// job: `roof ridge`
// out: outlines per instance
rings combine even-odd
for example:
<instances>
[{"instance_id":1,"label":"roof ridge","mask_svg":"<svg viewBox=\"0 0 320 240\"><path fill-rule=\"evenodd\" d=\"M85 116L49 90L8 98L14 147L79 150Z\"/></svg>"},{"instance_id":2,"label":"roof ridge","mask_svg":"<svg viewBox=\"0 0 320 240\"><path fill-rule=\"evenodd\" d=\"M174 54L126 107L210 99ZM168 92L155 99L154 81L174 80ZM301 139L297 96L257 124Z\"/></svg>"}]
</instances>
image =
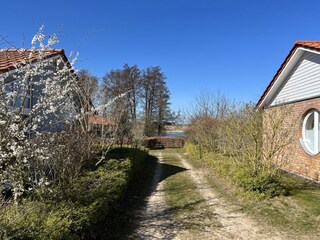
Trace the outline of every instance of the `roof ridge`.
<instances>
[{"instance_id":1,"label":"roof ridge","mask_svg":"<svg viewBox=\"0 0 320 240\"><path fill-rule=\"evenodd\" d=\"M311 42L316 43L320 42L320 40L296 40L295 43L306 42Z\"/></svg>"},{"instance_id":2,"label":"roof ridge","mask_svg":"<svg viewBox=\"0 0 320 240\"><path fill-rule=\"evenodd\" d=\"M64 49L52 48L45 49L33 48L35 49L29 48L0 48L0 51L9 51L7 52L16 51L22 51L20 50L27 51L47 51L62 52L64 51Z\"/></svg>"}]
</instances>

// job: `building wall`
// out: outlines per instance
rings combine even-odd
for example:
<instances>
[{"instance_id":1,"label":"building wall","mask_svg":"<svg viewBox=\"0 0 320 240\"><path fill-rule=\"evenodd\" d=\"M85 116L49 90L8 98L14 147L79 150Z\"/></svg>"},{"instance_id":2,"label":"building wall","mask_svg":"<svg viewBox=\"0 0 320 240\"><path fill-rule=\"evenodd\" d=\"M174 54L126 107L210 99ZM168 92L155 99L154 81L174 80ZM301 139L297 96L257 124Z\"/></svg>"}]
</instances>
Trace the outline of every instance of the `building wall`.
<instances>
[{"instance_id":1,"label":"building wall","mask_svg":"<svg viewBox=\"0 0 320 240\"><path fill-rule=\"evenodd\" d=\"M293 143L285 150L288 157L288 162L283 168L289 171L306 177L316 181L320 181L320 154L314 155L316 156L311 156L304 151L301 145L300 140L302 137L302 127L305 114L311 109L315 109L320 110L320 97L312 99L286 104L287 110L289 108L290 114L286 116L285 123L283 128L287 128L290 127L294 133ZM277 108L281 108L281 105L276 107L264 109L263 117L265 122L268 113ZM264 131L268 131L268 127L264 127Z\"/></svg>"},{"instance_id":2,"label":"building wall","mask_svg":"<svg viewBox=\"0 0 320 240\"><path fill-rule=\"evenodd\" d=\"M279 103L286 102L294 102L315 97L319 95L320 89L320 55L315 53L305 52L290 73L286 78L278 92L275 97L271 102L271 106L275 106Z\"/></svg>"},{"instance_id":3,"label":"building wall","mask_svg":"<svg viewBox=\"0 0 320 240\"><path fill-rule=\"evenodd\" d=\"M62 113L54 115L55 114L48 114L46 119L39 123L38 124L39 128L38 129L39 131L50 132L59 132L63 130L65 126L64 122L60 119L64 117ZM64 66L62 62L52 59L54 60L45 60L44 65L44 70L46 73L45 77L37 74L32 76L32 82L39 82L42 78L46 79L53 78L56 71L61 70ZM38 85L34 84L32 87L31 104L31 109L35 105L42 93L43 85ZM4 79L5 84L8 84L20 78L24 78L25 77L24 73L12 71L14 72ZM38 112L35 114L43 114L43 112ZM60 84L64 84L63 82ZM69 77L68 75L65 76Z\"/></svg>"}]
</instances>

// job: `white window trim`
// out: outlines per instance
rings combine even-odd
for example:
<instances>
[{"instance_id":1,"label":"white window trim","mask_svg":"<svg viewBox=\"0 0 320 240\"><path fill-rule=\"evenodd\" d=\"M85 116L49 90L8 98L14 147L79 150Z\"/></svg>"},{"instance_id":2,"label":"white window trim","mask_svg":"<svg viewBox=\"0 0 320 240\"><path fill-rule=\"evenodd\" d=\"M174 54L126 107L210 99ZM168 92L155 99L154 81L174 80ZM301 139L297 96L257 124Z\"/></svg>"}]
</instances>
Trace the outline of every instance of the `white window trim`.
<instances>
[{"instance_id":1,"label":"white window trim","mask_svg":"<svg viewBox=\"0 0 320 240\"><path fill-rule=\"evenodd\" d=\"M302 133L302 139L300 139L300 143L304 151L308 154L312 156L314 156L318 154L320 149L319 148L319 112L316 110L310 110L304 118L303 122ZM314 142L313 140L314 146L314 150L312 150L307 142L307 139L305 134L306 124L311 114L313 114L314 112Z\"/></svg>"}]
</instances>

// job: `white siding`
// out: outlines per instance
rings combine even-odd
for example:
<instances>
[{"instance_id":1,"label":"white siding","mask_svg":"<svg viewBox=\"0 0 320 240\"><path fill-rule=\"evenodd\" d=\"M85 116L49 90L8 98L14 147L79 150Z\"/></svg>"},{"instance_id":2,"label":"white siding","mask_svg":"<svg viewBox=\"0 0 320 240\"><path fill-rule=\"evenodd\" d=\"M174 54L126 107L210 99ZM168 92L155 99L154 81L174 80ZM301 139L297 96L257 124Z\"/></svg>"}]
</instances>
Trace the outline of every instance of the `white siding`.
<instances>
[{"instance_id":1,"label":"white siding","mask_svg":"<svg viewBox=\"0 0 320 240\"><path fill-rule=\"evenodd\" d=\"M320 96L320 55L315 53L305 52L301 58L291 72L286 78L282 86L271 102L270 106L276 105L280 103L287 102L292 102L296 101L310 98Z\"/></svg>"}]
</instances>

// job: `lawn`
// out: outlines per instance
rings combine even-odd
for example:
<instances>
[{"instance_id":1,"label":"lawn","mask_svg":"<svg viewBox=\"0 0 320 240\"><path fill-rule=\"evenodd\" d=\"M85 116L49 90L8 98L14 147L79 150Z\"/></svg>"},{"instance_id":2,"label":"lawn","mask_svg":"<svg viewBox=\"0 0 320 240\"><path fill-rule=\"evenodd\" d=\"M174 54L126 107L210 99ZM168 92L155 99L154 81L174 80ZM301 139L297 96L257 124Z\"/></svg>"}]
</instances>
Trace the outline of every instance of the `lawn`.
<instances>
[{"instance_id":1,"label":"lawn","mask_svg":"<svg viewBox=\"0 0 320 240\"><path fill-rule=\"evenodd\" d=\"M221 169L218 171L211 165L228 166L228 164L219 164L219 154L210 154L212 165L206 164L203 159L199 159L187 153L186 157L195 168L205 168L207 182L223 196L226 200L238 205L240 209L254 217L258 222L267 223L271 226L276 228L284 232L294 239L316 239L320 234L320 187L301 178L284 172L280 181L288 190L288 196L267 197L256 192L245 191L231 181L221 173ZM232 161L226 157L223 156L223 161ZM223 169L227 172L231 169Z\"/></svg>"}]
</instances>

